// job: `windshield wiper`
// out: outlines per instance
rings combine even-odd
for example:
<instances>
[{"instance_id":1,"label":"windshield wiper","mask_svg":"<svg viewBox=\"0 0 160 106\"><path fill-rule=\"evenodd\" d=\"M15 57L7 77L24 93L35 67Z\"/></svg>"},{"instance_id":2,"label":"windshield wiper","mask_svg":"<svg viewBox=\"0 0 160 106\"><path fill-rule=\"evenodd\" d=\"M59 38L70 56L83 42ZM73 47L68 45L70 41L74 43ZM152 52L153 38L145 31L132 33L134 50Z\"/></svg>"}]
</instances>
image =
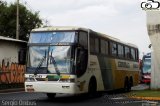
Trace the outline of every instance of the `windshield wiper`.
<instances>
[{"instance_id":1,"label":"windshield wiper","mask_svg":"<svg viewBox=\"0 0 160 106\"><path fill-rule=\"evenodd\" d=\"M40 67L41 67L41 66L43 62L46 58L46 51L45 49L45 54L42 58L40 62L36 68L34 74L35 75L37 75Z\"/></svg>"},{"instance_id":2,"label":"windshield wiper","mask_svg":"<svg viewBox=\"0 0 160 106\"><path fill-rule=\"evenodd\" d=\"M58 76L59 75L60 77L60 72L58 68L57 64L53 56L52 55L53 50L52 49L51 56L50 57L53 64L56 72Z\"/></svg>"}]
</instances>

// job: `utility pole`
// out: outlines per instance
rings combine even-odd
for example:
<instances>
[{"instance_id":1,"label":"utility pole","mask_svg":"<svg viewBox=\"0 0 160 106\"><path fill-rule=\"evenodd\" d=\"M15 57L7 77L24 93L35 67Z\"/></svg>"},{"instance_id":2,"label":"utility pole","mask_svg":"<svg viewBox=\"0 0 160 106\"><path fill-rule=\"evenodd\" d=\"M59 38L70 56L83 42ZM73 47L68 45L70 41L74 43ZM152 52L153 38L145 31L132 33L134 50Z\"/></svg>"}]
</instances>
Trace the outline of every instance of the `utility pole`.
<instances>
[{"instance_id":1,"label":"utility pole","mask_svg":"<svg viewBox=\"0 0 160 106\"><path fill-rule=\"evenodd\" d=\"M17 0L17 10L16 23L16 39L19 39L19 0Z\"/></svg>"}]
</instances>

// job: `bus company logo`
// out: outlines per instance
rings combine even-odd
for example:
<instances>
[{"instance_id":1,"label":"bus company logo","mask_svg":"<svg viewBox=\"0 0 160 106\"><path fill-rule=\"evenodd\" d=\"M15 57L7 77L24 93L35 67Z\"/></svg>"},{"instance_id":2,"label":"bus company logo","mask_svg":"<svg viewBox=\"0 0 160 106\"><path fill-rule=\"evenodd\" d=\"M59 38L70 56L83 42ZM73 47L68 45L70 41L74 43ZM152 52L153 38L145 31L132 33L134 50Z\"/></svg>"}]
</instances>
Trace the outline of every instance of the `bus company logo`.
<instances>
[{"instance_id":1,"label":"bus company logo","mask_svg":"<svg viewBox=\"0 0 160 106\"><path fill-rule=\"evenodd\" d=\"M141 5L142 10L159 10L160 4L160 2L152 0L148 0L147 2L142 2Z\"/></svg>"},{"instance_id":2,"label":"bus company logo","mask_svg":"<svg viewBox=\"0 0 160 106\"><path fill-rule=\"evenodd\" d=\"M42 75L29 75L29 78L42 78Z\"/></svg>"}]
</instances>

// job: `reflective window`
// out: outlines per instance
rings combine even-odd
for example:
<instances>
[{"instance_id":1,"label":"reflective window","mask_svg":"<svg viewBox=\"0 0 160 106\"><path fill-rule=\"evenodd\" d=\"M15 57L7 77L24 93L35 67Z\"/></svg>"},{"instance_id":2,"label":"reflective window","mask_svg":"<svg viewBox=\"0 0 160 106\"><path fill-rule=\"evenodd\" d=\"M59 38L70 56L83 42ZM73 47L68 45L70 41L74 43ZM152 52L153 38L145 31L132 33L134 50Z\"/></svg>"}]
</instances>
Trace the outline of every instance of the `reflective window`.
<instances>
[{"instance_id":1,"label":"reflective window","mask_svg":"<svg viewBox=\"0 0 160 106\"><path fill-rule=\"evenodd\" d=\"M29 48L30 56L30 66L33 67L38 67L40 65L42 67L47 67L47 63L48 51L48 47L46 46L34 46Z\"/></svg>"},{"instance_id":2,"label":"reflective window","mask_svg":"<svg viewBox=\"0 0 160 106\"><path fill-rule=\"evenodd\" d=\"M103 40L101 40L101 52L102 54L106 54L105 51L106 53L105 46L105 41Z\"/></svg>"},{"instance_id":3,"label":"reflective window","mask_svg":"<svg viewBox=\"0 0 160 106\"><path fill-rule=\"evenodd\" d=\"M36 69L37 67L39 68L48 67L48 70L47 68L48 73L58 73L56 72L63 73L70 73L72 68L71 67L73 63L72 59L71 58L71 46L33 46L29 48L29 52L30 54L29 58L30 62L29 63L29 67L35 68L35 69L31 71L34 71L38 69ZM39 71L37 72L39 73L43 73L45 72L41 70Z\"/></svg>"},{"instance_id":4,"label":"reflective window","mask_svg":"<svg viewBox=\"0 0 160 106\"><path fill-rule=\"evenodd\" d=\"M50 46L49 53L48 65L48 69L49 73L56 73L56 71L59 71L61 73L69 73L71 70L71 65L73 61L71 59L71 47L69 46Z\"/></svg>"},{"instance_id":5,"label":"reflective window","mask_svg":"<svg viewBox=\"0 0 160 106\"><path fill-rule=\"evenodd\" d=\"M125 57L126 59L130 59L130 52L129 47L125 47Z\"/></svg>"},{"instance_id":6,"label":"reflective window","mask_svg":"<svg viewBox=\"0 0 160 106\"><path fill-rule=\"evenodd\" d=\"M95 38L95 52L98 53L99 53L99 39L97 38Z\"/></svg>"},{"instance_id":7,"label":"reflective window","mask_svg":"<svg viewBox=\"0 0 160 106\"><path fill-rule=\"evenodd\" d=\"M94 52L95 47L95 43L94 38L90 37L90 52Z\"/></svg>"},{"instance_id":8,"label":"reflective window","mask_svg":"<svg viewBox=\"0 0 160 106\"><path fill-rule=\"evenodd\" d=\"M111 42L111 52L112 56L117 56L117 44L113 42Z\"/></svg>"},{"instance_id":9,"label":"reflective window","mask_svg":"<svg viewBox=\"0 0 160 106\"><path fill-rule=\"evenodd\" d=\"M88 34L86 32L82 32L82 30L79 34L79 42L86 50L88 47Z\"/></svg>"},{"instance_id":10,"label":"reflective window","mask_svg":"<svg viewBox=\"0 0 160 106\"><path fill-rule=\"evenodd\" d=\"M124 47L122 45L118 44L118 57L119 57L123 58L124 56Z\"/></svg>"},{"instance_id":11,"label":"reflective window","mask_svg":"<svg viewBox=\"0 0 160 106\"><path fill-rule=\"evenodd\" d=\"M143 73L151 73L151 58L145 58L143 61Z\"/></svg>"},{"instance_id":12,"label":"reflective window","mask_svg":"<svg viewBox=\"0 0 160 106\"><path fill-rule=\"evenodd\" d=\"M104 54L108 54L108 41L102 40L101 41L101 53Z\"/></svg>"},{"instance_id":13,"label":"reflective window","mask_svg":"<svg viewBox=\"0 0 160 106\"><path fill-rule=\"evenodd\" d=\"M36 33L31 33L29 41L29 43L49 43L64 42L71 42L71 43L75 42L75 32L34 32Z\"/></svg>"},{"instance_id":14,"label":"reflective window","mask_svg":"<svg viewBox=\"0 0 160 106\"><path fill-rule=\"evenodd\" d=\"M131 59L135 60L136 59L135 55L136 57L136 53L135 49L131 48Z\"/></svg>"},{"instance_id":15,"label":"reflective window","mask_svg":"<svg viewBox=\"0 0 160 106\"><path fill-rule=\"evenodd\" d=\"M136 49L136 60L139 60L139 56L138 49Z\"/></svg>"}]
</instances>

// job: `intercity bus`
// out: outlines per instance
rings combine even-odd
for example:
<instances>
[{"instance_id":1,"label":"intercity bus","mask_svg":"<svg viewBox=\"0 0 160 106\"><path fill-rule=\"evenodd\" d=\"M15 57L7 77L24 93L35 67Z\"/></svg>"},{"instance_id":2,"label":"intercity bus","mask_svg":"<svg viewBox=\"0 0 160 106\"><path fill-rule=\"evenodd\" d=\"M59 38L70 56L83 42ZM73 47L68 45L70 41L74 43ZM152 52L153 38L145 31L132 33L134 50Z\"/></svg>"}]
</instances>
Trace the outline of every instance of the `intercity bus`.
<instances>
[{"instance_id":1,"label":"intercity bus","mask_svg":"<svg viewBox=\"0 0 160 106\"><path fill-rule=\"evenodd\" d=\"M90 29L78 27L66 27L47 27L43 28L33 29L30 35L28 46L27 67L25 75L25 92L41 92L46 93L49 98L53 98L58 93L78 94L85 93L95 94L98 91L105 91L119 89L123 88L127 91L130 91L131 87L138 84L139 80L139 68L138 63L139 57L138 52L138 48L133 44L126 43L119 40L110 36L96 32Z\"/></svg>"},{"instance_id":2,"label":"intercity bus","mask_svg":"<svg viewBox=\"0 0 160 106\"><path fill-rule=\"evenodd\" d=\"M143 55L141 66L141 83L150 83L151 79L151 53L152 52L148 53L145 55Z\"/></svg>"}]
</instances>

